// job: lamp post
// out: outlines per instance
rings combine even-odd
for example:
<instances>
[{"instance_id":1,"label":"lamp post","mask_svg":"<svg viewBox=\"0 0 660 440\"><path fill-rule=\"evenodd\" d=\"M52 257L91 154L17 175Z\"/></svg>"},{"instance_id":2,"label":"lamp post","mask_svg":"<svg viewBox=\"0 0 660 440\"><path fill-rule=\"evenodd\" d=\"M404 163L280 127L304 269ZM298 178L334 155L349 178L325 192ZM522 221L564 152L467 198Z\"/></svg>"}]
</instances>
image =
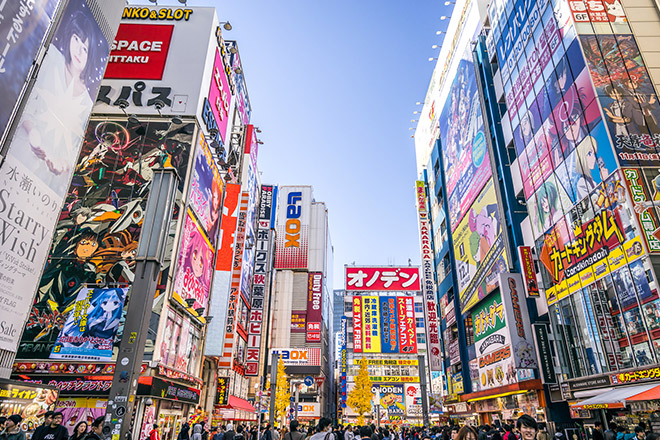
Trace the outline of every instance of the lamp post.
<instances>
[{"instance_id":1,"label":"lamp post","mask_svg":"<svg viewBox=\"0 0 660 440\"><path fill-rule=\"evenodd\" d=\"M425 362L425 355L419 355L418 358L419 369L420 383L420 387L422 403L423 423L426 427L430 426L429 416L428 412L427 389L427 380Z\"/></svg>"},{"instance_id":2,"label":"lamp post","mask_svg":"<svg viewBox=\"0 0 660 440\"><path fill-rule=\"evenodd\" d=\"M174 168L161 168L154 171L137 252L134 281L131 288L122 338L120 342L113 380L109 395L103 431L104 435L111 435L113 440L129 438L138 383L155 292L162 263L164 259L169 228L179 179Z\"/></svg>"}]
</instances>

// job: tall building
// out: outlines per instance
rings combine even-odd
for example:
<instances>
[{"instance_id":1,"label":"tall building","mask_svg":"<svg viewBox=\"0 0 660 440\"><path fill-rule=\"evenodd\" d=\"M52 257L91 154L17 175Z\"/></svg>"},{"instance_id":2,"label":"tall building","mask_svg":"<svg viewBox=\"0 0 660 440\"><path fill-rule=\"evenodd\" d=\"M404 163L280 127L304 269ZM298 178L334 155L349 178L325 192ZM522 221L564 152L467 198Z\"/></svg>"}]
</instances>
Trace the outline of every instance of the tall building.
<instances>
[{"instance_id":1,"label":"tall building","mask_svg":"<svg viewBox=\"0 0 660 440\"><path fill-rule=\"evenodd\" d=\"M525 412L542 421L556 422L581 418L586 423L627 418L638 412L653 395L638 396L658 384L650 373L660 362L656 319L657 291L658 214L655 201L658 152L657 56L651 42L660 19L657 4L615 0L595 3L557 0L520 2L457 1L426 98L415 137L420 187L428 198L432 221L434 260L439 289L444 351L445 408L454 415L479 423L512 419Z\"/></svg>"},{"instance_id":2,"label":"tall building","mask_svg":"<svg viewBox=\"0 0 660 440\"><path fill-rule=\"evenodd\" d=\"M317 420L321 415L330 414L333 408L332 382L334 354L334 345L331 338L333 305L332 298L332 274L333 252L328 225L328 211L324 203L314 200L312 186L279 186L276 225L277 234L274 267L274 284L271 304L269 345L270 351L269 366L274 355L282 358L292 386L300 386L298 420ZM308 385L301 383L308 376L318 379L314 384Z\"/></svg>"}]
</instances>

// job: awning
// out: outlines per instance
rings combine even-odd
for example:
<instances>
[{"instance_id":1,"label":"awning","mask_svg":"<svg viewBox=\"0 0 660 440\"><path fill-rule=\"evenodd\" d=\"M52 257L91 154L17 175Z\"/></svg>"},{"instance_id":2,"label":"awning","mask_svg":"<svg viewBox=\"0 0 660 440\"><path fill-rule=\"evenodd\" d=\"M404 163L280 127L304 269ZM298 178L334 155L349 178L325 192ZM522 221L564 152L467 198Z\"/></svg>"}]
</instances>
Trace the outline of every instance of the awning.
<instances>
[{"instance_id":1,"label":"awning","mask_svg":"<svg viewBox=\"0 0 660 440\"><path fill-rule=\"evenodd\" d=\"M228 407L231 408L246 411L253 413L257 410L246 400L237 397L229 394L229 398Z\"/></svg>"},{"instance_id":2,"label":"awning","mask_svg":"<svg viewBox=\"0 0 660 440\"><path fill-rule=\"evenodd\" d=\"M629 399L630 397L635 396L655 388L657 384L641 385L619 388L609 391L579 402L571 406L571 408L576 410L591 409L601 409L622 408L626 407L624 401Z\"/></svg>"},{"instance_id":3,"label":"awning","mask_svg":"<svg viewBox=\"0 0 660 440\"><path fill-rule=\"evenodd\" d=\"M626 399L626 401L632 401L630 402L639 401L660 400L660 385L655 384L655 386L648 390L632 396Z\"/></svg>"}]
</instances>

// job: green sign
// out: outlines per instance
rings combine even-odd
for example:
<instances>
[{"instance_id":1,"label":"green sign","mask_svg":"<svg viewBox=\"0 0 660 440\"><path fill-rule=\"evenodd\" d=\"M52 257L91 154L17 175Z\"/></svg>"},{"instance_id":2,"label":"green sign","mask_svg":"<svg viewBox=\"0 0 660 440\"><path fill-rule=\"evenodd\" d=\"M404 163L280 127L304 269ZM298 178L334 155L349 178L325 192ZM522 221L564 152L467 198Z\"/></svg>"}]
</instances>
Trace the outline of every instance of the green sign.
<instances>
[{"instance_id":1,"label":"green sign","mask_svg":"<svg viewBox=\"0 0 660 440\"><path fill-rule=\"evenodd\" d=\"M473 330L476 343L497 332L505 327L504 309L500 292L498 291L484 300L473 309L472 314Z\"/></svg>"}]
</instances>

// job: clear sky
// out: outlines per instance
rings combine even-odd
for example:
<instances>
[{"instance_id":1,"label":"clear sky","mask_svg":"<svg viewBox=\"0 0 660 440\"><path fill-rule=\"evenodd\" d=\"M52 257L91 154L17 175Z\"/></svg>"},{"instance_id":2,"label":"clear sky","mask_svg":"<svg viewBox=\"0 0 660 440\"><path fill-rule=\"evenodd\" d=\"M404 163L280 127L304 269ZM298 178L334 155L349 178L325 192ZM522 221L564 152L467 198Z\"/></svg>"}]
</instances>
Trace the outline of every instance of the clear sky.
<instances>
[{"instance_id":1,"label":"clear sky","mask_svg":"<svg viewBox=\"0 0 660 440\"><path fill-rule=\"evenodd\" d=\"M424 100L434 64L427 59L438 54L431 46L440 42L437 30L446 28L440 17L450 13L443 0L189 0L188 6L215 6L221 21L229 20L234 28L223 36L238 43L253 111L251 122L262 129L258 162L263 183L313 185L315 200L325 202L329 212L330 232L334 248L334 289L343 288L343 265L353 263L365 265L407 264L409 257L416 266L421 261L414 194L416 174L414 144L409 127L416 127L414 111L422 109L414 103ZM159 4L173 6L179 2L160 0ZM130 3L149 4L142 0Z\"/></svg>"}]
</instances>

